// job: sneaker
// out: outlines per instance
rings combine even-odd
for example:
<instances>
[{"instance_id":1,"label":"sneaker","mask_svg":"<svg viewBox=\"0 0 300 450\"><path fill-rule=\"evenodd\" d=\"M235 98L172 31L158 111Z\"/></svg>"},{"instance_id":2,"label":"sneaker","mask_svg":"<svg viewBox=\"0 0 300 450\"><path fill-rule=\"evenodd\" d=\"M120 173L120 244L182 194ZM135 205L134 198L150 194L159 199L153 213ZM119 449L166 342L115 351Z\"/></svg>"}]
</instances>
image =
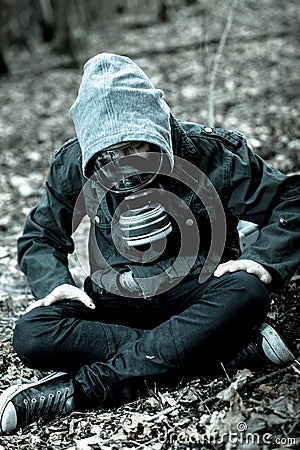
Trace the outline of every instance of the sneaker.
<instances>
[{"instance_id":1,"label":"sneaker","mask_svg":"<svg viewBox=\"0 0 300 450\"><path fill-rule=\"evenodd\" d=\"M67 414L74 410L74 391L71 377L65 373L60 372L49 375L35 383L19 385L14 385L6 389L0 396L0 435L4 433L11 432L36 420L41 417L44 418L52 418L60 415Z\"/></svg>"},{"instance_id":2,"label":"sneaker","mask_svg":"<svg viewBox=\"0 0 300 450\"><path fill-rule=\"evenodd\" d=\"M230 361L224 364L226 371L232 372L246 367L252 369L256 369L262 367L267 364L283 365L287 365L294 361L295 357L288 347L285 341L275 329L270 324L263 323L259 329L258 335L244 348Z\"/></svg>"},{"instance_id":3,"label":"sneaker","mask_svg":"<svg viewBox=\"0 0 300 450\"><path fill-rule=\"evenodd\" d=\"M265 355L269 361L277 365L287 365L295 360L295 357L288 347L286 343L282 337L271 325L264 323L259 329L262 336L262 348Z\"/></svg>"}]
</instances>

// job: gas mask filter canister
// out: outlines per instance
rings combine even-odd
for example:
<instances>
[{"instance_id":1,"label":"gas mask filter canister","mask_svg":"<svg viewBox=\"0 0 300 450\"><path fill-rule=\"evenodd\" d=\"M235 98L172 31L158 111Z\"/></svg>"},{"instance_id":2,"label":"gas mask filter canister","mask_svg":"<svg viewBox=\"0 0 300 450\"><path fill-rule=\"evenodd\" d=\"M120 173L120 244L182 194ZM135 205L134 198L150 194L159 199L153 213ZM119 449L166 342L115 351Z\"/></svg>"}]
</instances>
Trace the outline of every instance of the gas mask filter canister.
<instances>
[{"instance_id":1,"label":"gas mask filter canister","mask_svg":"<svg viewBox=\"0 0 300 450\"><path fill-rule=\"evenodd\" d=\"M129 247L135 247L150 244L166 237L172 230L172 225L169 217L163 206L158 202L153 202L152 197L153 197L151 189L147 189L140 193L136 193L129 196L126 199L128 206L128 210L121 213L119 220L120 227L123 238Z\"/></svg>"}]
</instances>

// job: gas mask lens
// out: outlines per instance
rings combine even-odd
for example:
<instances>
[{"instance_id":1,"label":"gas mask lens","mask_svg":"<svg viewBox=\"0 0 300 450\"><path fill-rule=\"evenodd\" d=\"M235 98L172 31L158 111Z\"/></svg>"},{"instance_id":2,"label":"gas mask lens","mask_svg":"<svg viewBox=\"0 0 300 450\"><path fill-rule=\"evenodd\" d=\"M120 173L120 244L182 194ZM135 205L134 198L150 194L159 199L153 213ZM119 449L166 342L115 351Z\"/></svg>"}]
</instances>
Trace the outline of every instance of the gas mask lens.
<instances>
[{"instance_id":1,"label":"gas mask lens","mask_svg":"<svg viewBox=\"0 0 300 450\"><path fill-rule=\"evenodd\" d=\"M110 147L98 154L93 163L93 171L97 180L102 186L111 191L117 193L131 193L141 189L152 181L158 173L162 164L162 155L161 150L154 146L144 142L128 142L123 145L118 144Z\"/></svg>"}]
</instances>

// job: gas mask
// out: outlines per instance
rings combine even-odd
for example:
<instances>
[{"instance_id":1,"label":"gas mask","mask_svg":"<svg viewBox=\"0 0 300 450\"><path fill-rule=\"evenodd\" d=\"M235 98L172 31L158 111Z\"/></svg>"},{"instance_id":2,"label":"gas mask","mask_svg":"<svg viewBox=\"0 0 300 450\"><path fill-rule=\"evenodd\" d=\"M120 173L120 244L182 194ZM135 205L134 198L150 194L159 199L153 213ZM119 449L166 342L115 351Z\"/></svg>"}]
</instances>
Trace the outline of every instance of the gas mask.
<instances>
[{"instance_id":1,"label":"gas mask","mask_svg":"<svg viewBox=\"0 0 300 450\"><path fill-rule=\"evenodd\" d=\"M162 168L163 154L159 148L145 142L138 142L135 141L114 145L98 153L92 162L92 170L96 179L106 190L120 195L124 198L122 210L119 215L119 223L123 241L130 247L138 247L151 244L164 238L172 231L172 225L169 216L160 202L158 190L153 188L156 178Z\"/></svg>"}]
</instances>

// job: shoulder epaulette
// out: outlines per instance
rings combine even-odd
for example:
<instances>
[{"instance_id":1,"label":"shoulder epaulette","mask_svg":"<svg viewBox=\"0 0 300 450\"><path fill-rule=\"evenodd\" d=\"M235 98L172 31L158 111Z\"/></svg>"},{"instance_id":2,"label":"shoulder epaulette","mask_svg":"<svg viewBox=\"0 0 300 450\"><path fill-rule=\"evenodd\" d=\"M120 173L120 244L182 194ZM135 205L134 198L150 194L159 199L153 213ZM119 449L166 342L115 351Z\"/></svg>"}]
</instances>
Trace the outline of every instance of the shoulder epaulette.
<instances>
[{"instance_id":1,"label":"shoulder epaulette","mask_svg":"<svg viewBox=\"0 0 300 450\"><path fill-rule=\"evenodd\" d=\"M214 128L207 126L203 126L201 132L202 136L209 139L216 139L235 147L239 147L242 142L245 139L243 135L237 131L223 129L221 128Z\"/></svg>"}]
</instances>

